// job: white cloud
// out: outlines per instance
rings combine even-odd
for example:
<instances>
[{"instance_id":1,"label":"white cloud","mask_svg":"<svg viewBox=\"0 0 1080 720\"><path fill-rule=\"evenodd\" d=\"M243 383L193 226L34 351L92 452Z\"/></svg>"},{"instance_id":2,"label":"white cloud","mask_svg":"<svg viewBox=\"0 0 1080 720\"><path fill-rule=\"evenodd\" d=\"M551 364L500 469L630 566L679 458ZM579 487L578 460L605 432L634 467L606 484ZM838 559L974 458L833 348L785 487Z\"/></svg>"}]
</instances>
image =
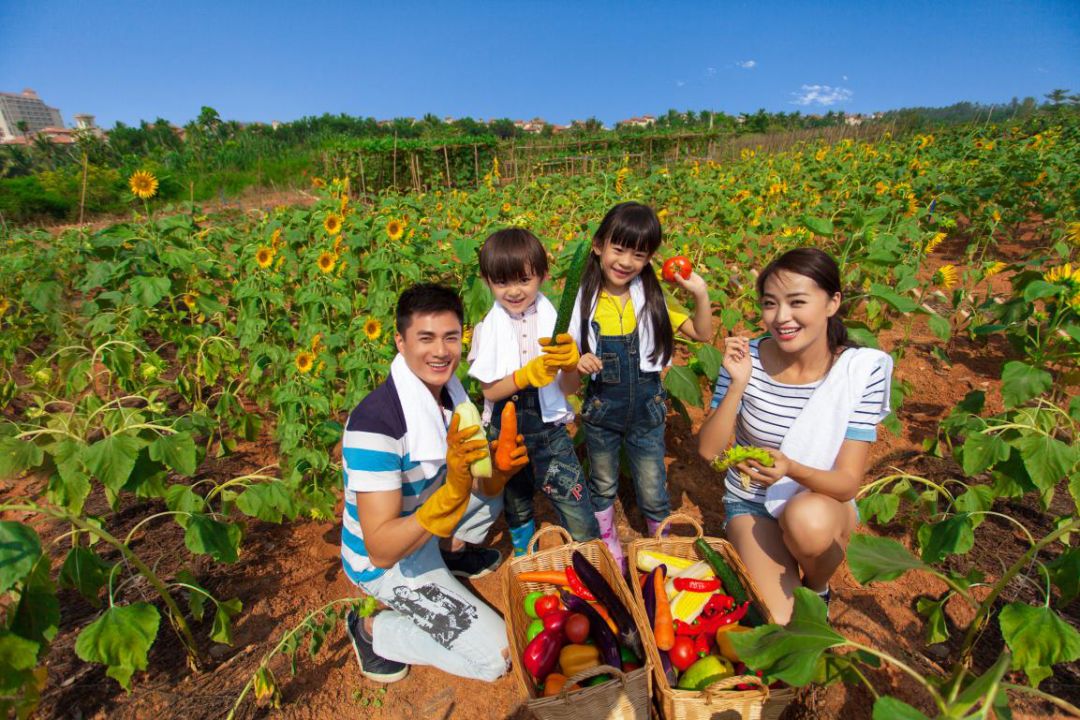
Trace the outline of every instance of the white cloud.
<instances>
[{"instance_id":1,"label":"white cloud","mask_svg":"<svg viewBox=\"0 0 1080 720\"><path fill-rule=\"evenodd\" d=\"M843 75L842 78L843 81L848 81L848 77L847 75Z\"/></svg>"},{"instance_id":2,"label":"white cloud","mask_svg":"<svg viewBox=\"0 0 1080 720\"><path fill-rule=\"evenodd\" d=\"M751 59L749 60L741 61L737 61L736 64L739 67L743 69L753 69L757 64L755 60Z\"/></svg>"},{"instance_id":3,"label":"white cloud","mask_svg":"<svg viewBox=\"0 0 1080 720\"><path fill-rule=\"evenodd\" d=\"M814 104L822 106L829 106L839 103L843 103L852 98L853 94L848 88L834 87L826 85L811 85L803 84L800 92L790 93L796 98L790 103L802 106Z\"/></svg>"},{"instance_id":4,"label":"white cloud","mask_svg":"<svg viewBox=\"0 0 1080 720\"><path fill-rule=\"evenodd\" d=\"M717 69L714 67L707 67L706 70L706 76L709 77L715 76L717 73Z\"/></svg>"},{"instance_id":5,"label":"white cloud","mask_svg":"<svg viewBox=\"0 0 1080 720\"><path fill-rule=\"evenodd\" d=\"M674 84L678 87L683 87L687 84L685 80L676 80Z\"/></svg>"}]
</instances>

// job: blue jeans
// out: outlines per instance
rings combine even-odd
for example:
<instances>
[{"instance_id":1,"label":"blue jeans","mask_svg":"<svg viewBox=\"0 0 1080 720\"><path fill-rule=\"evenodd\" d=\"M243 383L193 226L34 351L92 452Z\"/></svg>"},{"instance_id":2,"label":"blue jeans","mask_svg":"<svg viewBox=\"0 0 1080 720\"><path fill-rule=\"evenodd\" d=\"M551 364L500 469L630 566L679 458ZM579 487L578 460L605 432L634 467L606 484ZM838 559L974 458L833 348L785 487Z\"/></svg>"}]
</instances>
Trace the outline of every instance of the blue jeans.
<instances>
[{"instance_id":1,"label":"blue jeans","mask_svg":"<svg viewBox=\"0 0 1080 720\"><path fill-rule=\"evenodd\" d=\"M625 450L636 492L637 503L647 519L658 522L670 515L670 502L666 485L665 446L666 393L662 386L659 372L641 372L637 332L621 336L600 336L595 353L603 362L603 370L589 384L582 410L590 467L590 490L596 512L607 510L615 502L619 477L620 451Z\"/></svg>"},{"instance_id":2,"label":"blue jeans","mask_svg":"<svg viewBox=\"0 0 1080 720\"><path fill-rule=\"evenodd\" d=\"M521 527L533 520L533 498L536 490L543 491L558 515L561 523L576 541L595 540L599 535L599 528L593 510L589 489L566 426L543 422L538 391L530 388L494 404L491 425L492 438L496 437L501 428L501 413L507 401L513 401L516 407L519 434L523 435L530 462L509 480L504 491L504 508L509 528Z\"/></svg>"},{"instance_id":3,"label":"blue jeans","mask_svg":"<svg viewBox=\"0 0 1080 720\"><path fill-rule=\"evenodd\" d=\"M732 519L741 515L748 515L775 520L763 503L758 503L740 498L730 491L726 491L723 497L723 503L725 510L725 517L724 526L725 530ZM851 501L856 513L856 523L862 522L856 503Z\"/></svg>"}]
</instances>

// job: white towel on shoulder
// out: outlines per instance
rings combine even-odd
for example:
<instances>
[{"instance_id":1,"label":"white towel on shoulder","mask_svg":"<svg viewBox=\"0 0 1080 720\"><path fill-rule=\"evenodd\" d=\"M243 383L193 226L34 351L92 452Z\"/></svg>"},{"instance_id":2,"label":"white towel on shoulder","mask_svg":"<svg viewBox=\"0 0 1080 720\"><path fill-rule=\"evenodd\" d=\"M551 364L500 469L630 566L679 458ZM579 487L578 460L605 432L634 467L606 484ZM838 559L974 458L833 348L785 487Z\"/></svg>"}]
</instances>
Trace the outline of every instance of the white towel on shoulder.
<instances>
[{"instance_id":1,"label":"white towel on shoulder","mask_svg":"<svg viewBox=\"0 0 1080 720\"><path fill-rule=\"evenodd\" d=\"M630 300L634 310L637 327L640 363L639 367L642 372L660 372L667 366L654 362L650 358L653 353L654 345L653 327L644 314L646 302L644 287L640 277L635 277L630 283ZM577 343L581 347L580 324L581 289L579 288L570 322L569 332ZM597 334L590 324L589 339L590 352L596 354L598 343ZM598 305L599 290L590 303L589 318L594 316Z\"/></svg>"},{"instance_id":2,"label":"white towel on shoulder","mask_svg":"<svg viewBox=\"0 0 1080 720\"><path fill-rule=\"evenodd\" d=\"M840 355L821 384L816 388L786 434L779 448L784 455L808 467L824 470L831 470L845 437L847 427L853 410L860 401L873 371L880 366L884 369L884 393L878 408L878 423L890 413L890 391L893 360L889 354L872 348L850 348ZM787 501L796 494L808 489L786 475L766 489L765 507L773 517L779 517Z\"/></svg>"},{"instance_id":3,"label":"white towel on shoulder","mask_svg":"<svg viewBox=\"0 0 1080 720\"><path fill-rule=\"evenodd\" d=\"M392 362L390 372L400 400L406 424L408 453L411 460L434 465L436 470L444 464L447 450L447 423L442 408L428 388L409 368L403 356L399 353ZM455 407L469 399L462 383L453 375L446 386ZM431 477L432 473L425 467L426 476Z\"/></svg>"},{"instance_id":4,"label":"white towel on shoulder","mask_svg":"<svg viewBox=\"0 0 1080 720\"><path fill-rule=\"evenodd\" d=\"M473 339L480 351L468 370L470 375L485 383L499 381L522 367L517 340L510 315L497 301L479 326L479 335ZM539 396L543 421L548 423L574 416L560 387L558 375L554 381L539 389ZM542 293L537 295L537 327L540 337L551 337L557 318L557 309ZM490 416L490 407L485 407L485 416ZM486 406L492 405L488 400Z\"/></svg>"}]
</instances>

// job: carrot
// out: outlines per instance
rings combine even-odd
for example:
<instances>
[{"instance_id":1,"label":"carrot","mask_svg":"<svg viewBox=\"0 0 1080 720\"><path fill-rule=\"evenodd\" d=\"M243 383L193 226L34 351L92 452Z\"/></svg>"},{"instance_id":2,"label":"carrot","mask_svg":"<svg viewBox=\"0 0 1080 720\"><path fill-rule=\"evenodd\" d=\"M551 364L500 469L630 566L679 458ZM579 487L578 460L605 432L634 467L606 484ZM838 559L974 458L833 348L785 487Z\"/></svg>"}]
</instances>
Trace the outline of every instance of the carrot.
<instances>
[{"instance_id":1,"label":"carrot","mask_svg":"<svg viewBox=\"0 0 1080 720\"><path fill-rule=\"evenodd\" d=\"M665 588L664 572L658 571L654 576L655 600L656 604L654 624L654 633L657 646L660 650L669 650L673 647L675 638L672 617L668 598Z\"/></svg>"},{"instance_id":2,"label":"carrot","mask_svg":"<svg viewBox=\"0 0 1080 720\"><path fill-rule=\"evenodd\" d=\"M548 583L563 586L568 584L567 576L565 571L530 571L519 573L516 578L522 582L527 582Z\"/></svg>"},{"instance_id":3,"label":"carrot","mask_svg":"<svg viewBox=\"0 0 1080 720\"><path fill-rule=\"evenodd\" d=\"M605 621L605 622L617 636L618 628L614 621L609 614L606 608L599 602L592 601L588 603Z\"/></svg>"},{"instance_id":4,"label":"carrot","mask_svg":"<svg viewBox=\"0 0 1080 720\"><path fill-rule=\"evenodd\" d=\"M513 469L512 464L513 460L512 454L517 447L518 425L515 404L511 401L507 401L501 413L501 426L494 460L497 468L503 472L509 472Z\"/></svg>"}]
</instances>

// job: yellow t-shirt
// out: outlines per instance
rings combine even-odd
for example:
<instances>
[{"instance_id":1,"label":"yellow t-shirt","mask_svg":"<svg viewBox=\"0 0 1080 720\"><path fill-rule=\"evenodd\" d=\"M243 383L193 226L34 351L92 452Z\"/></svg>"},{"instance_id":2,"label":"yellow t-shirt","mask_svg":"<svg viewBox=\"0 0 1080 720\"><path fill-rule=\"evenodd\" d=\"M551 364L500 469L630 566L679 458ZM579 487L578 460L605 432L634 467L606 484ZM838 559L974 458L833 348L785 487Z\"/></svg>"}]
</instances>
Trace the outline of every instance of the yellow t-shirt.
<instances>
[{"instance_id":1,"label":"yellow t-shirt","mask_svg":"<svg viewBox=\"0 0 1080 720\"><path fill-rule=\"evenodd\" d=\"M609 295L606 291L601 290L593 319L600 325L600 334L614 336L630 334L636 329L636 318L634 308L628 297L620 298ZM684 322L689 319L688 315L673 309L668 305L668 313L673 331L677 331Z\"/></svg>"}]
</instances>

